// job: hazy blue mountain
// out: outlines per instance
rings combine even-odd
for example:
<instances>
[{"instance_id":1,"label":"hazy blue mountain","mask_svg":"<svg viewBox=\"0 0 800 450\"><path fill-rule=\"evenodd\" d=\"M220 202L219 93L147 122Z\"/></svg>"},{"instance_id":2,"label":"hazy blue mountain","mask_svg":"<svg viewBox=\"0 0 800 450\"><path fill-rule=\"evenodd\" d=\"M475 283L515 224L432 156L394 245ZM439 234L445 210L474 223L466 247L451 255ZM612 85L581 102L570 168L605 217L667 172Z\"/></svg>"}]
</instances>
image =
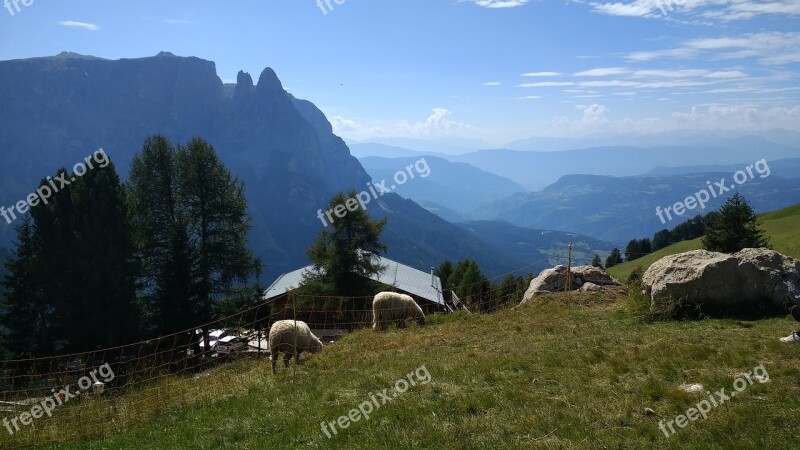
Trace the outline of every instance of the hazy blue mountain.
<instances>
[{"instance_id":1,"label":"hazy blue mountain","mask_svg":"<svg viewBox=\"0 0 800 450\"><path fill-rule=\"evenodd\" d=\"M468 222L468 221L472 220L469 216L460 213L437 203L428 201L414 201L424 208L449 222L454 223Z\"/></svg>"},{"instance_id":2,"label":"hazy blue mountain","mask_svg":"<svg viewBox=\"0 0 800 450\"><path fill-rule=\"evenodd\" d=\"M486 205L472 213L477 218L505 220L519 226L579 232L606 241L623 243L633 238L648 236L661 229L671 228L692 216L706 213L719 208L726 198L736 192L741 192L751 203L757 212L764 212L796 204L800 198L800 179L789 179L772 175L762 180L756 173L755 178L708 202L705 210L696 209L688 211L681 216L673 216L673 220L663 224L656 215L656 207L666 208L707 187L707 180L713 184L724 177L728 186L734 183L730 172L679 175L664 177L617 177L593 175L572 175L566 176L539 192L515 194L506 199Z\"/></svg>"},{"instance_id":3,"label":"hazy blue mountain","mask_svg":"<svg viewBox=\"0 0 800 450\"><path fill-rule=\"evenodd\" d=\"M348 143L350 144L379 144L387 146L401 148L427 154L435 153L450 154L459 154L480 149L493 147L486 142L468 139L450 138L437 140L389 137L387 138L374 138L363 141L356 141Z\"/></svg>"},{"instance_id":4,"label":"hazy blue mountain","mask_svg":"<svg viewBox=\"0 0 800 450\"><path fill-rule=\"evenodd\" d=\"M431 152L422 152L406 148L393 146L379 143L348 143L352 155L360 159L366 157L375 156L387 158L410 157L417 157L427 155L431 155L442 156L442 154Z\"/></svg>"},{"instance_id":5,"label":"hazy blue mountain","mask_svg":"<svg viewBox=\"0 0 800 450\"><path fill-rule=\"evenodd\" d=\"M697 173L718 172L725 172L732 174L739 170L746 169L740 164L733 164L722 166L690 166L668 167L657 167L641 175L644 176L666 176ZM794 158L792 159L785 159L768 161L771 174L786 178L800 178L800 158Z\"/></svg>"},{"instance_id":6,"label":"hazy blue mountain","mask_svg":"<svg viewBox=\"0 0 800 450\"><path fill-rule=\"evenodd\" d=\"M755 139L768 141L772 143L790 147L797 147L800 142L800 132L780 129L767 130L769 131L751 132L722 131L678 130L657 133L639 134L597 134L580 138L558 137L537 137L511 142L501 147L506 149L528 151L558 151L599 147L618 147L622 146L647 148L662 147L674 147L723 148L733 146L739 146L744 141Z\"/></svg>"},{"instance_id":7,"label":"hazy blue mountain","mask_svg":"<svg viewBox=\"0 0 800 450\"><path fill-rule=\"evenodd\" d=\"M512 180L529 190L539 190L568 174L583 174L621 176L632 176L641 174L659 166L727 165L732 164L748 165L763 158L770 160L789 158L797 158L800 154L800 147L790 148L769 142L761 138L750 137L738 139L736 145L732 144L726 147L662 147L645 149L636 147L601 147L576 150L545 152L534 152L510 150L488 150L447 157L451 161L464 162Z\"/></svg>"},{"instance_id":8,"label":"hazy blue mountain","mask_svg":"<svg viewBox=\"0 0 800 450\"><path fill-rule=\"evenodd\" d=\"M425 271L431 266L436 266L444 260L456 261L467 258L477 260L483 270L492 275L507 273L530 263L516 255L506 253L498 246L487 243L479 236L450 223L428 211L414 202L392 193L383 195L376 203L368 204L368 211L370 215L377 218L388 217L388 223L382 238L389 247L388 256Z\"/></svg>"},{"instance_id":9,"label":"hazy blue mountain","mask_svg":"<svg viewBox=\"0 0 800 450\"><path fill-rule=\"evenodd\" d=\"M573 242L573 265L590 264L594 254L599 254L604 258L616 245L584 235L568 232L518 227L502 221L472 221L458 224L480 239L493 245L506 253L535 266L529 271L535 274L545 268L560 264L567 265L568 243Z\"/></svg>"},{"instance_id":10,"label":"hazy blue mountain","mask_svg":"<svg viewBox=\"0 0 800 450\"><path fill-rule=\"evenodd\" d=\"M525 191L522 187L512 181L485 171L466 163L456 163L437 157L428 155L417 157L395 158L366 157L359 160L369 175L377 182L386 179L386 187L397 186L393 191L402 196L418 202L429 202L440 205L464 215L482 204L507 197L514 193ZM406 168L424 160L424 164L419 165L430 169L401 185L395 182L393 178L397 172L403 172ZM415 168L410 171L416 175Z\"/></svg>"}]
</instances>

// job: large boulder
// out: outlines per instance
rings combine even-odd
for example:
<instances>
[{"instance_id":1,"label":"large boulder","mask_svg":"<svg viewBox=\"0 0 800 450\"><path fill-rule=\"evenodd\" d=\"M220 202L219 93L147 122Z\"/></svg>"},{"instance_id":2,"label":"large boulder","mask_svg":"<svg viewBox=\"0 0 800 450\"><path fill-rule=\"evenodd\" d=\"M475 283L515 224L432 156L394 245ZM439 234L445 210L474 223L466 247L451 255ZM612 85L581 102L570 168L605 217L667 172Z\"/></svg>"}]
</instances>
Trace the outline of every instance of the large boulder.
<instances>
[{"instance_id":1,"label":"large boulder","mask_svg":"<svg viewBox=\"0 0 800 450\"><path fill-rule=\"evenodd\" d=\"M699 250L664 257L652 265L641 278L644 290L651 298L651 303L654 307L672 300L684 300L691 303L711 305L725 309L742 305L753 305L767 301L779 307L787 302L796 304L800 304L800 261L768 249L754 249L748 248L734 254L728 254Z\"/></svg>"},{"instance_id":2,"label":"large boulder","mask_svg":"<svg viewBox=\"0 0 800 450\"><path fill-rule=\"evenodd\" d=\"M593 283L602 286L618 286L622 284L612 277L605 271L601 268L588 265L580 266L572 268L572 273L584 283Z\"/></svg>"},{"instance_id":3,"label":"large boulder","mask_svg":"<svg viewBox=\"0 0 800 450\"><path fill-rule=\"evenodd\" d=\"M522 304L540 294L550 292L559 292L567 290L567 268L564 266L557 266L551 269L546 269L539 274L531 283L523 298ZM617 286L621 284L601 269L590 266L579 266L571 269L570 284L569 290L575 290L580 289L586 284L590 284L586 290L596 290L602 286L612 285Z\"/></svg>"}]
</instances>

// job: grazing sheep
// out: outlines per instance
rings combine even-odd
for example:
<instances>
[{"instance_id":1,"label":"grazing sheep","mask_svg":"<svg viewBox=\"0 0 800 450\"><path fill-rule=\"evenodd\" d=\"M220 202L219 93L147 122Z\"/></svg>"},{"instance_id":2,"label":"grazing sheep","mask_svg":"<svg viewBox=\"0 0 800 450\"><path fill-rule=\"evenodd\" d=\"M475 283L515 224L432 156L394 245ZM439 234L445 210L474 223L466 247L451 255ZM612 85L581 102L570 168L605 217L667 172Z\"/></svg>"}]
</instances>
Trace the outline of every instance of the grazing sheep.
<instances>
[{"instance_id":1,"label":"grazing sheep","mask_svg":"<svg viewBox=\"0 0 800 450\"><path fill-rule=\"evenodd\" d=\"M377 330L385 330L389 324L394 323L399 327L405 326L405 320L412 319L416 320L419 325L423 325L427 322L425 316L419 305L408 295L391 292L382 292L375 295L373 302L373 328Z\"/></svg>"},{"instance_id":2,"label":"grazing sheep","mask_svg":"<svg viewBox=\"0 0 800 450\"><path fill-rule=\"evenodd\" d=\"M313 354L322 350L323 345L319 339L313 334L307 324L301 321L287 320L282 320L274 323L271 328L269 334L269 343L271 354L272 371L274 375L276 371L276 364L279 353L284 352L284 361L285 367L289 368L289 360L294 354L296 366L299 361L299 356L303 351L307 351Z\"/></svg>"}]
</instances>

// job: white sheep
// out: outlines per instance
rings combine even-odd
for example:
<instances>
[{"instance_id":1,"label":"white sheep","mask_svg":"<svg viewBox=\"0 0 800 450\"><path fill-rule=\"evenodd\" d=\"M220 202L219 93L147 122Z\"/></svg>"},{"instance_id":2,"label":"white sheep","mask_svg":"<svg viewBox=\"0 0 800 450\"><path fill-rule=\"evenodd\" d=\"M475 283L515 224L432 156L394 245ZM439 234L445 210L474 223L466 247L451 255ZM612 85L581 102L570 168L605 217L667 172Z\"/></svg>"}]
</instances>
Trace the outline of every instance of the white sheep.
<instances>
[{"instance_id":1,"label":"white sheep","mask_svg":"<svg viewBox=\"0 0 800 450\"><path fill-rule=\"evenodd\" d=\"M304 321L282 320L274 323L271 328L269 334L269 342L273 375L276 371L276 364L279 353L284 352L284 361L285 367L289 368L289 361L292 355L295 355L295 363L298 364L299 360L299 356L303 351L307 351L312 354L320 352L323 347L322 343L311 331L308 325Z\"/></svg>"},{"instance_id":2,"label":"white sheep","mask_svg":"<svg viewBox=\"0 0 800 450\"><path fill-rule=\"evenodd\" d=\"M377 330L385 330L391 323L395 323L399 327L404 326L406 320L411 319L416 320L419 325L423 325L427 322L425 316L419 305L408 295L391 292L382 292L375 295L373 302L373 328Z\"/></svg>"}]
</instances>

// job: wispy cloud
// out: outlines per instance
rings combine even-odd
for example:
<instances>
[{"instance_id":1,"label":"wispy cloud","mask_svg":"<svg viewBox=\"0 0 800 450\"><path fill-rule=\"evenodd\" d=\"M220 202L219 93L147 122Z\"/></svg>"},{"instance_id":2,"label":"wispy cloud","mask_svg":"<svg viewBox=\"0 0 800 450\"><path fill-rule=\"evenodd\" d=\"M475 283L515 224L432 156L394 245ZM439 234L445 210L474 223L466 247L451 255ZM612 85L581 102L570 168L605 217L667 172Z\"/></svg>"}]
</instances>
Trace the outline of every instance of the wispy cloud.
<instances>
[{"instance_id":1,"label":"wispy cloud","mask_svg":"<svg viewBox=\"0 0 800 450\"><path fill-rule=\"evenodd\" d=\"M163 23L174 25L195 24L196 22L190 20L184 19L166 19Z\"/></svg>"},{"instance_id":2,"label":"wispy cloud","mask_svg":"<svg viewBox=\"0 0 800 450\"><path fill-rule=\"evenodd\" d=\"M595 12L608 15L629 17L652 18L667 18L674 15L683 16L691 20L698 21L727 22L750 19L764 15L800 16L800 3L796 0L696 0L635 0L628 3L588 2Z\"/></svg>"},{"instance_id":3,"label":"wispy cloud","mask_svg":"<svg viewBox=\"0 0 800 450\"><path fill-rule=\"evenodd\" d=\"M579 77L597 77L617 75L622 75L631 72L627 69L619 67L612 67L610 68L597 68L580 72L574 74L574 76Z\"/></svg>"},{"instance_id":4,"label":"wispy cloud","mask_svg":"<svg viewBox=\"0 0 800 450\"><path fill-rule=\"evenodd\" d=\"M537 82L533 83L527 83L519 84L518 87L528 88L539 87L551 87L572 86L576 84L573 82Z\"/></svg>"},{"instance_id":5,"label":"wispy cloud","mask_svg":"<svg viewBox=\"0 0 800 450\"><path fill-rule=\"evenodd\" d=\"M532 96L525 96L516 98L516 100L524 100L539 99L543 97L539 96L536 96L530 95Z\"/></svg>"},{"instance_id":6,"label":"wispy cloud","mask_svg":"<svg viewBox=\"0 0 800 450\"><path fill-rule=\"evenodd\" d=\"M521 74L522 77L548 77L559 76L562 74L558 72L552 72L546 71L544 72L529 72Z\"/></svg>"},{"instance_id":7,"label":"wispy cloud","mask_svg":"<svg viewBox=\"0 0 800 450\"><path fill-rule=\"evenodd\" d=\"M662 50L634 52L627 55L628 60L634 62L643 62L661 59L686 59L696 57L710 57L717 60L754 58L760 63L766 65L782 65L800 62L800 32L765 32L763 33L752 33L729 37L705 38L690 40L675 48Z\"/></svg>"},{"instance_id":8,"label":"wispy cloud","mask_svg":"<svg viewBox=\"0 0 800 450\"><path fill-rule=\"evenodd\" d=\"M495 81L491 81L489 82L483 83L483 86L499 86L503 83Z\"/></svg>"},{"instance_id":9,"label":"wispy cloud","mask_svg":"<svg viewBox=\"0 0 800 450\"><path fill-rule=\"evenodd\" d=\"M100 30L100 27L95 24L91 23L82 22L74 21L59 21L58 24L67 27L71 27L84 29L94 31Z\"/></svg>"},{"instance_id":10,"label":"wispy cloud","mask_svg":"<svg viewBox=\"0 0 800 450\"><path fill-rule=\"evenodd\" d=\"M478 6L486 8L510 8L522 6L528 3L530 0L461 0L458 2L467 2L476 4Z\"/></svg>"}]
</instances>

